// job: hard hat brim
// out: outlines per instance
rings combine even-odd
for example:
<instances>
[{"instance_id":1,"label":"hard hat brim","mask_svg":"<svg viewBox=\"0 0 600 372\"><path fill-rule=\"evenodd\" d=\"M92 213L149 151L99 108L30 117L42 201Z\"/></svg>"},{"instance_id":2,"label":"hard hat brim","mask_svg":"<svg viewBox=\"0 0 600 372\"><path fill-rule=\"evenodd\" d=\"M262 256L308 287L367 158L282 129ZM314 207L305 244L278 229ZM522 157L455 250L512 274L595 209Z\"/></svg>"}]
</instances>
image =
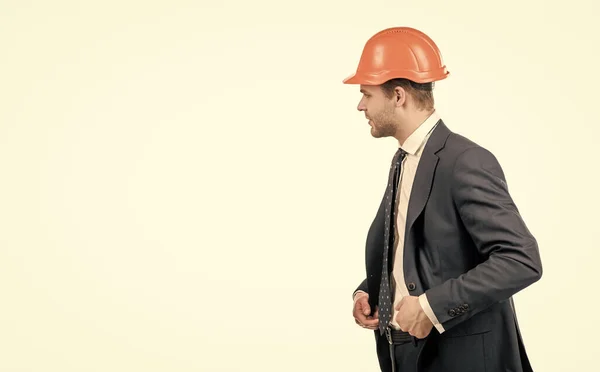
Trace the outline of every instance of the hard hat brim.
<instances>
[{"instance_id":1,"label":"hard hat brim","mask_svg":"<svg viewBox=\"0 0 600 372\"><path fill-rule=\"evenodd\" d=\"M394 78L404 78L419 83L428 83L445 79L450 74L445 67L432 71L418 72L407 70L400 70L392 71L388 70L380 71L377 73L361 73L357 72L350 75L343 80L344 84L378 85L380 85Z\"/></svg>"}]
</instances>

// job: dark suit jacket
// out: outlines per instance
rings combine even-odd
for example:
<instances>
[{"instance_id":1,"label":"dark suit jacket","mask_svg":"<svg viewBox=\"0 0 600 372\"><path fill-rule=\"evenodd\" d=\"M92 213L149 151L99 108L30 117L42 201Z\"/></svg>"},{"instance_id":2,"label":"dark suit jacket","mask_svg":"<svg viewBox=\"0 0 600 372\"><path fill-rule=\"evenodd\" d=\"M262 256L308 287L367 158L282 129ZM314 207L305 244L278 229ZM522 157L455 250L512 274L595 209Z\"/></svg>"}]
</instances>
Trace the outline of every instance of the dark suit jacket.
<instances>
[{"instance_id":1,"label":"dark suit jacket","mask_svg":"<svg viewBox=\"0 0 600 372\"><path fill-rule=\"evenodd\" d=\"M520 334L512 299L512 295L542 278L542 268L537 242L524 223L509 193L502 168L491 152L464 137L453 132L440 120L426 144L415 177L408 208L405 242L404 263L405 280L412 296L418 296L425 292L435 314L446 331L441 334L433 327L419 358L420 370L435 371L519 372L532 371ZM381 278L384 231L384 207L383 200L368 233L366 244L366 279L356 288L369 293L369 301L373 313L378 302L379 283ZM375 331L378 358L383 372L391 371L388 342ZM392 271L392 252L390 252L388 273Z\"/></svg>"}]
</instances>

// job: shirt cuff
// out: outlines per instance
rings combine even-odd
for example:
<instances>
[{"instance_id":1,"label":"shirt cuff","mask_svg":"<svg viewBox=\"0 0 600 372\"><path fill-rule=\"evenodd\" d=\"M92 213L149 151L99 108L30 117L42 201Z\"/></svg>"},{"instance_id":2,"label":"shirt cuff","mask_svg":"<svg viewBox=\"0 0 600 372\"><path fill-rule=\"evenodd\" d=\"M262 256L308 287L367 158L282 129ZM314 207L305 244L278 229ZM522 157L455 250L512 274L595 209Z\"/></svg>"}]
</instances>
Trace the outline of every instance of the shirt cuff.
<instances>
[{"instance_id":1,"label":"shirt cuff","mask_svg":"<svg viewBox=\"0 0 600 372\"><path fill-rule=\"evenodd\" d=\"M445 330L438 320L430 306L427 298L425 293L419 296L419 302L425 313L431 321L440 334L442 334Z\"/></svg>"},{"instance_id":2,"label":"shirt cuff","mask_svg":"<svg viewBox=\"0 0 600 372\"><path fill-rule=\"evenodd\" d=\"M353 300L355 303L357 299L361 297L363 296L361 295L367 295L367 293L361 290L357 290L353 295Z\"/></svg>"}]
</instances>

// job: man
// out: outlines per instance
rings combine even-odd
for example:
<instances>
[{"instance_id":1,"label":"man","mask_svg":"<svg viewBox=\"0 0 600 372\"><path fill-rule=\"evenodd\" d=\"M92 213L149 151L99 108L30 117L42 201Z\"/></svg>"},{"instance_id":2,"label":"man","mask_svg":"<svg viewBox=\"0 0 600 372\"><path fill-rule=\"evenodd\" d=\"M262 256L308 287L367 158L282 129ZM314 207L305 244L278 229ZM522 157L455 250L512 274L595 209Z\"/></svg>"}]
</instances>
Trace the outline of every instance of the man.
<instances>
[{"instance_id":1,"label":"man","mask_svg":"<svg viewBox=\"0 0 600 372\"><path fill-rule=\"evenodd\" d=\"M542 268L537 242L524 223L509 193L502 168L491 152L448 128L435 111L432 90L435 83L449 75L435 42L423 33L407 26L381 30L366 42L356 73L343 80L347 84L358 84L363 95L357 108L368 118L372 137L394 137L400 145L393 159L383 199L368 233L366 244L366 278L355 291L353 312L356 323L375 332L377 354L381 371L477 372L532 371L521 337L511 296L542 278Z\"/></svg>"}]
</instances>

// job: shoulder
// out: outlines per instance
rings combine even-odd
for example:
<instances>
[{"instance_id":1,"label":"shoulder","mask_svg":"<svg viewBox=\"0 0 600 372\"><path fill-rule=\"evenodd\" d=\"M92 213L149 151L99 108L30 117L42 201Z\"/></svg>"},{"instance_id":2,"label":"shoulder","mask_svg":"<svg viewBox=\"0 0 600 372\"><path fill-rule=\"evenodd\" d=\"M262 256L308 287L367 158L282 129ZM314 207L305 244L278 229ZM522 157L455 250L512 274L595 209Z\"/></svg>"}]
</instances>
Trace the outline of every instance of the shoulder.
<instances>
[{"instance_id":1,"label":"shoulder","mask_svg":"<svg viewBox=\"0 0 600 372\"><path fill-rule=\"evenodd\" d=\"M470 172L474 170L485 170L494 174L499 177L504 178L503 172L497 157L489 149L484 146L465 136L455 132L450 131L443 150L438 155L444 162L447 166L451 167L454 174L465 172Z\"/></svg>"},{"instance_id":2,"label":"shoulder","mask_svg":"<svg viewBox=\"0 0 600 372\"><path fill-rule=\"evenodd\" d=\"M441 158L448 160L452 163L458 162L459 163L472 161L476 161L477 159L486 160L492 159L497 162L496 157L488 148L461 134L450 130L446 125L442 123L442 131L445 135L446 139L442 150L437 155Z\"/></svg>"},{"instance_id":3,"label":"shoulder","mask_svg":"<svg viewBox=\"0 0 600 372\"><path fill-rule=\"evenodd\" d=\"M429 140L432 150L439 156L445 158L449 158L461 156L465 153L471 154L481 152L491 153L490 151L480 144L465 136L452 130L443 120L440 120Z\"/></svg>"},{"instance_id":4,"label":"shoulder","mask_svg":"<svg viewBox=\"0 0 600 372\"><path fill-rule=\"evenodd\" d=\"M466 154L474 154L482 152L492 153L490 151L480 144L467 137L455 132L451 132L446 143L446 149L450 151L453 155L458 156L462 156Z\"/></svg>"}]
</instances>

